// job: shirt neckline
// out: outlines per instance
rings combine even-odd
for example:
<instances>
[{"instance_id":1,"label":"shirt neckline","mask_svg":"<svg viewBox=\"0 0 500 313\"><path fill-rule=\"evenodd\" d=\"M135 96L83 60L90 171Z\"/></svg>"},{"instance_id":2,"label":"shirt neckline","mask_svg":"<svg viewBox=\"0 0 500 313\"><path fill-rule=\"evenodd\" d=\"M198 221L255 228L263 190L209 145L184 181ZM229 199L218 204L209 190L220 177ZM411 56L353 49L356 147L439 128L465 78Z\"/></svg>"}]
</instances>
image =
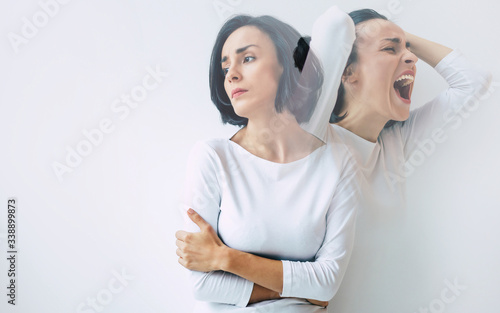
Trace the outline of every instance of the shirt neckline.
<instances>
[{"instance_id":1,"label":"shirt neckline","mask_svg":"<svg viewBox=\"0 0 500 313\"><path fill-rule=\"evenodd\" d=\"M284 163L280 163L271 161L260 157L250 152L237 143L229 139L226 140L231 143L230 144L230 145L235 146L243 153L255 159L260 160L260 162L262 162L277 166L289 166L297 164L305 161L309 159L314 155L324 151L326 148L327 144L324 144L313 151L307 155L299 159L290 162Z\"/></svg>"},{"instance_id":2,"label":"shirt neckline","mask_svg":"<svg viewBox=\"0 0 500 313\"><path fill-rule=\"evenodd\" d=\"M368 161L369 161L372 154L380 145L379 140L380 137L378 137L376 142L371 142L344 128L335 124L331 124L338 133L343 135L341 136L347 140L348 145L353 149L352 153L362 165L367 165Z\"/></svg>"}]
</instances>

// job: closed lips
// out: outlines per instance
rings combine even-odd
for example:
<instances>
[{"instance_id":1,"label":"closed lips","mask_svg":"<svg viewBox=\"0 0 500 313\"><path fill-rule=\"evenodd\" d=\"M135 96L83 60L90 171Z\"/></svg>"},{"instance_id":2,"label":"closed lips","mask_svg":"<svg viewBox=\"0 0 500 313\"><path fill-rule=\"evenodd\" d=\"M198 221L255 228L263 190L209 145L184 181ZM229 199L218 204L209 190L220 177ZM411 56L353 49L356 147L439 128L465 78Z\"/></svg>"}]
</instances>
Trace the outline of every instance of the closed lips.
<instances>
[{"instance_id":1,"label":"closed lips","mask_svg":"<svg viewBox=\"0 0 500 313\"><path fill-rule=\"evenodd\" d=\"M242 94L248 90L240 89L242 88L237 88L233 90L231 94L231 96L233 99L236 95L236 97Z\"/></svg>"}]
</instances>

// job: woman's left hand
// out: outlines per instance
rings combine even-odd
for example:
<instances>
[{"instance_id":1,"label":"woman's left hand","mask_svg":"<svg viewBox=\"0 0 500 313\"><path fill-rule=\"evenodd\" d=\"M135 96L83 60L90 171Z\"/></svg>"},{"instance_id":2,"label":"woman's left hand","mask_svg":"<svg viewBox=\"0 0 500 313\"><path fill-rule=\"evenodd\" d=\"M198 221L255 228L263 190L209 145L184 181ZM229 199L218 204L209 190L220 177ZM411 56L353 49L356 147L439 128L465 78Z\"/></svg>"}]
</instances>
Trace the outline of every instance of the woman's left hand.
<instances>
[{"instance_id":1,"label":"woman's left hand","mask_svg":"<svg viewBox=\"0 0 500 313\"><path fill-rule=\"evenodd\" d=\"M187 269L203 272L208 272L218 270L220 270L220 263L223 252L227 246L223 243L209 223L208 223L197 213L193 209L188 209L188 215L193 222L198 225L201 231L196 233L192 233L184 231L176 231L176 245L178 248L176 252L179 257L179 263Z\"/></svg>"}]
</instances>

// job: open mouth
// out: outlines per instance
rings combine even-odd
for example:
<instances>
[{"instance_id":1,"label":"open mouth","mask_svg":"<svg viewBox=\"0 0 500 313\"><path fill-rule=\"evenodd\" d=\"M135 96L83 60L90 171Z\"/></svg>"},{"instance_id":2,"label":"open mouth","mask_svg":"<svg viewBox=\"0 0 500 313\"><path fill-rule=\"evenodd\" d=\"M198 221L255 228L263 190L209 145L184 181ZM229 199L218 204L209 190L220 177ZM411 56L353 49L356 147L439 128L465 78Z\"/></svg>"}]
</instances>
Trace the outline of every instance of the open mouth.
<instances>
[{"instance_id":1,"label":"open mouth","mask_svg":"<svg viewBox=\"0 0 500 313\"><path fill-rule=\"evenodd\" d=\"M397 95L406 103L410 103L411 101L410 96L411 98L411 91L414 80L414 76L412 75L402 75L395 81L393 85Z\"/></svg>"}]
</instances>

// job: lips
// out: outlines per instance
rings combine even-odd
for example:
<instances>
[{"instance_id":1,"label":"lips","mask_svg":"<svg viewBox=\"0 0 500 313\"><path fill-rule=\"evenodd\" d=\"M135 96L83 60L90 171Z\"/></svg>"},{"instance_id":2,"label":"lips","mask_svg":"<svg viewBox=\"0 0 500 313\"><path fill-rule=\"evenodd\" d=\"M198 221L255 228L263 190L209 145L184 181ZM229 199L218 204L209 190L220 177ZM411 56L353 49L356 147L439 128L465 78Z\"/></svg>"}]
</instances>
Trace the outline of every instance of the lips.
<instances>
[{"instance_id":1,"label":"lips","mask_svg":"<svg viewBox=\"0 0 500 313\"><path fill-rule=\"evenodd\" d=\"M408 104L412 103L411 102L411 93L412 91L415 74L412 70L408 70L404 72L396 79L396 80L393 85L394 88L398 97L404 102Z\"/></svg>"},{"instance_id":2,"label":"lips","mask_svg":"<svg viewBox=\"0 0 500 313\"><path fill-rule=\"evenodd\" d=\"M248 91L249 90L247 90L240 88L236 88L232 90L231 94L231 98L233 98L233 99L238 97L242 95L243 94Z\"/></svg>"}]
</instances>

